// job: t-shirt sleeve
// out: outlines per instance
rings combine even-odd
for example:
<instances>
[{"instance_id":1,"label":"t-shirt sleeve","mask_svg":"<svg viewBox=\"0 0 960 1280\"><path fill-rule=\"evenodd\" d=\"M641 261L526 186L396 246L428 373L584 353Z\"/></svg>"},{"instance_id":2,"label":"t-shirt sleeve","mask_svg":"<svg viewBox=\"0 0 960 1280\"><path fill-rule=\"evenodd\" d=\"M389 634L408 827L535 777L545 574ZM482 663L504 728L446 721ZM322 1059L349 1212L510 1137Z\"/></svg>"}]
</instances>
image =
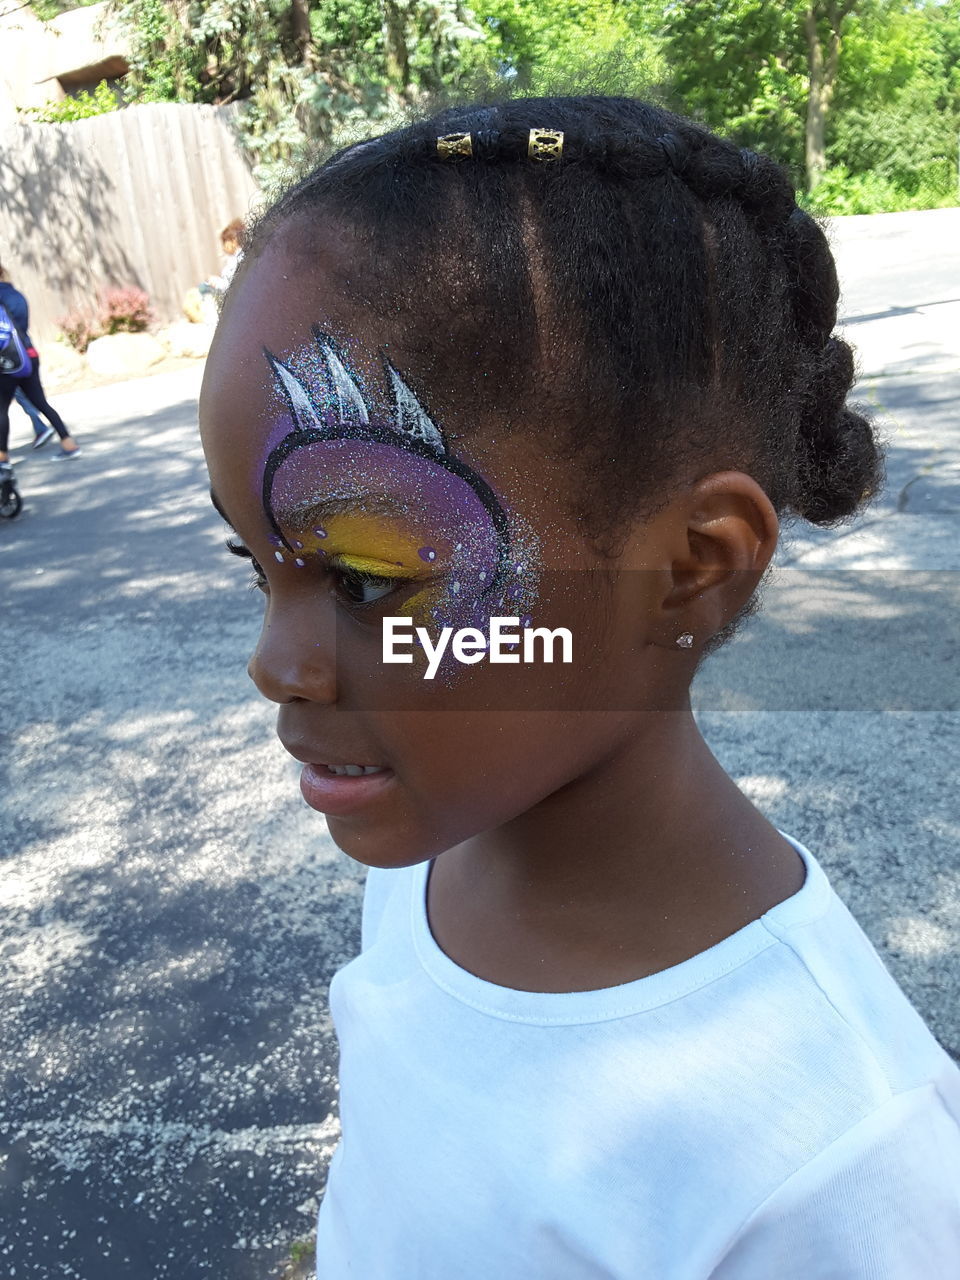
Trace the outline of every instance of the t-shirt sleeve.
<instances>
[{"instance_id":1,"label":"t-shirt sleeve","mask_svg":"<svg viewBox=\"0 0 960 1280\"><path fill-rule=\"evenodd\" d=\"M711 1276L711 1280L856 1280L921 1280L960 1275L960 1122L933 1083L897 1096L855 1126L784 1182L750 1217Z\"/></svg>"}]
</instances>

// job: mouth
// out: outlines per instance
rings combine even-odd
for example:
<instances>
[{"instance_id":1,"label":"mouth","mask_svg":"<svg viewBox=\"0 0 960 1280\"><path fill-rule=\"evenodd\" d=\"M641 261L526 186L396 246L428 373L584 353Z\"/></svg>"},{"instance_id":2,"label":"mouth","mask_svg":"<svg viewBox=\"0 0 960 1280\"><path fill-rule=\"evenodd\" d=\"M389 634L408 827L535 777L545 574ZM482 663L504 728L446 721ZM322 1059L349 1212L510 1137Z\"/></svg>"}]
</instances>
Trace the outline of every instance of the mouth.
<instances>
[{"instance_id":1,"label":"mouth","mask_svg":"<svg viewBox=\"0 0 960 1280\"><path fill-rule=\"evenodd\" d=\"M300 790L307 804L318 811L333 816L345 816L356 814L376 800L393 781L394 773L389 767L377 765L343 764L306 762L303 768L300 780Z\"/></svg>"},{"instance_id":2,"label":"mouth","mask_svg":"<svg viewBox=\"0 0 960 1280\"><path fill-rule=\"evenodd\" d=\"M368 776L386 771L386 766L373 766L349 764L328 764L315 766L325 769L335 776L348 776L353 777Z\"/></svg>"},{"instance_id":3,"label":"mouth","mask_svg":"<svg viewBox=\"0 0 960 1280\"><path fill-rule=\"evenodd\" d=\"M300 781L301 794L309 806L320 812L333 816L347 816L358 812L374 801L388 788L395 778L394 772L389 766L368 760L324 761L321 758L329 748L307 742L297 736L288 738L281 733L281 741L285 749L303 765Z\"/></svg>"}]
</instances>

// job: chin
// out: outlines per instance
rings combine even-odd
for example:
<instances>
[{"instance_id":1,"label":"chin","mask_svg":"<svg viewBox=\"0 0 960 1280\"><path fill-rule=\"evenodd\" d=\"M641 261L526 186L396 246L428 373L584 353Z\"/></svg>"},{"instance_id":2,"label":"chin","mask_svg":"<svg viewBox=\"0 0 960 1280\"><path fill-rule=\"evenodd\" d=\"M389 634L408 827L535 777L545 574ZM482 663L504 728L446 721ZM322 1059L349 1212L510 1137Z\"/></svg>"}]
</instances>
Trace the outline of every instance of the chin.
<instances>
[{"instance_id":1,"label":"chin","mask_svg":"<svg viewBox=\"0 0 960 1280\"><path fill-rule=\"evenodd\" d=\"M416 833L399 828L378 829L366 827L342 818L327 817L327 825L331 838L341 851L355 861L365 866L386 869L397 869L423 863L451 846L429 840L425 833Z\"/></svg>"}]
</instances>

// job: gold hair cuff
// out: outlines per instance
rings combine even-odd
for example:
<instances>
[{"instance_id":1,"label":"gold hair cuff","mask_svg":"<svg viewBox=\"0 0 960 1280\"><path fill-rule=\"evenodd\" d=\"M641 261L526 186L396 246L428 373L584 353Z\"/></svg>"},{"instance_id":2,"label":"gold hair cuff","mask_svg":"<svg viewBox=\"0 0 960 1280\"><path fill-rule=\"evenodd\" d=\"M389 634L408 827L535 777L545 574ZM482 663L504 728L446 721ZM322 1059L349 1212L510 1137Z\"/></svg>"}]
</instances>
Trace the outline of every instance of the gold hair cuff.
<instances>
[{"instance_id":1,"label":"gold hair cuff","mask_svg":"<svg viewBox=\"0 0 960 1280\"><path fill-rule=\"evenodd\" d=\"M542 161L552 161L559 160L562 156L564 133L556 130L537 128L529 130L528 155L531 159Z\"/></svg>"},{"instance_id":2,"label":"gold hair cuff","mask_svg":"<svg viewBox=\"0 0 960 1280\"><path fill-rule=\"evenodd\" d=\"M450 160L472 157L472 137L469 133L454 133L437 137L437 153L440 158Z\"/></svg>"}]
</instances>

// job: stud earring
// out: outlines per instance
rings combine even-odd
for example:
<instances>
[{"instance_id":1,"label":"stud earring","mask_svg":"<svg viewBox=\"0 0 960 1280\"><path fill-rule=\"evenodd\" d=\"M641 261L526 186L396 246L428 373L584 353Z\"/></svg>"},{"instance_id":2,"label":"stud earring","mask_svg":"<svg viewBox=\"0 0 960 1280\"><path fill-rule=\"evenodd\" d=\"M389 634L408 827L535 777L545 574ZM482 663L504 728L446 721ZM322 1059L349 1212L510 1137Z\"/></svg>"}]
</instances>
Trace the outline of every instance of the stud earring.
<instances>
[{"instance_id":1,"label":"stud earring","mask_svg":"<svg viewBox=\"0 0 960 1280\"><path fill-rule=\"evenodd\" d=\"M683 633L677 637L675 646L686 649L692 648L694 640L692 633Z\"/></svg>"}]
</instances>

